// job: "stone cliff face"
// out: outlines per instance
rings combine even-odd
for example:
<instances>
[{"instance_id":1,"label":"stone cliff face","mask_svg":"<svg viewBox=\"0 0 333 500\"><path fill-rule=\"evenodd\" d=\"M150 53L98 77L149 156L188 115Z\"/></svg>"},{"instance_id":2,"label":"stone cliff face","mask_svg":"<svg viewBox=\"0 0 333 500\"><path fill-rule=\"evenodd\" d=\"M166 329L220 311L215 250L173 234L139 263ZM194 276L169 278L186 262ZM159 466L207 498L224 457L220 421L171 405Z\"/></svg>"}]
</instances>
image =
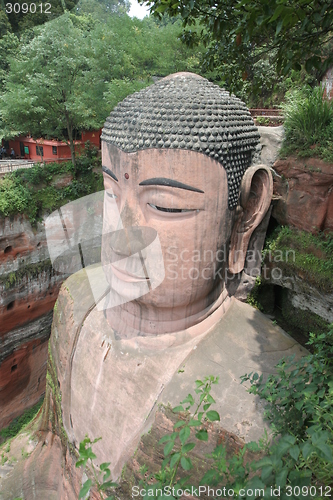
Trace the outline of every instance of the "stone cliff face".
<instances>
[{"instance_id":1,"label":"stone cliff face","mask_svg":"<svg viewBox=\"0 0 333 500\"><path fill-rule=\"evenodd\" d=\"M272 216L282 225L290 225L300 229L314 233L321 231L333 231L333 165L324 162L318 159L306 159L302 160L290 158L285 160L278 160L273 167L277 175L274 176L274 194L279 198L273 209Z\"/></svg>"},{"instance_id":2,"label":"stone cliff face","mask_svg":"<svg viewBox=\"0 0 333 500\"><path fill-rule=\"evenodd\" d=\"M45 392L45 385L47 354L47 342L50 334L52 319L52 312L64 275L57 275L53 270L49 258L46 241L44 226L40 223L35 230L26 218L22 215L12 218L0 218L0 405L1 409L0 422L0 428L9 424L11 420L36 403Z\"/></svg>"}]
</instances>

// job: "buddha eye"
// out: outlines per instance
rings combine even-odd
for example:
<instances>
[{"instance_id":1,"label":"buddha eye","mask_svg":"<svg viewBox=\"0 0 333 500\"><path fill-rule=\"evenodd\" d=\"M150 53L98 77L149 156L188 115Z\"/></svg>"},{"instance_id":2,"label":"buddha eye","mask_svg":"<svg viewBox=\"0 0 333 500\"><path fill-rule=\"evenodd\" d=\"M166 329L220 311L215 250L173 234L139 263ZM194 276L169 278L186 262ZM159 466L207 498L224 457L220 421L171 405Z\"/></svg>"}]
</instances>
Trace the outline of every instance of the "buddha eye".
<instances>
[{"instance_id":1,"label":"buddha eye","mask_svg":"<svg viewBox=\"0 0 333 500\"><path fill-rule=\"evenodd\" d=\"M148 203L149 206L154 209L160 211L170 213L180 213L193 212L197 210L193 209L181 209L171 208L161 207Z\"/></svg>"}]
</instances>

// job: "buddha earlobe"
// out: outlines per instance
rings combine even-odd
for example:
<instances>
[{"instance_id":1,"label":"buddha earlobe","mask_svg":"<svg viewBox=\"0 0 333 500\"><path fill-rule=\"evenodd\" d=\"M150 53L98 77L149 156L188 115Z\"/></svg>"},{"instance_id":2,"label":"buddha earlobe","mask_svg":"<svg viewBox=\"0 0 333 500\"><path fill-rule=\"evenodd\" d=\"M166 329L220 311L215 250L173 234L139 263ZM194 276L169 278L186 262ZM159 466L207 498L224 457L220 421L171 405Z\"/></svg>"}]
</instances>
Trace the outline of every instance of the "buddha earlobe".
<instances>
[{"instance_id":1,"label":"buddha earlobe","mask_svg":"<svg viewBox=\"0 0 333 500\"><path fill-rule=\"evenodd\" d=\"M273 191L273 181L270 169L264 164L249 167L245 173L241 184L239 205L237 208L236 218L231 236L229 256L229 272L235 274L240 273L243 269L245 264L246 254L251 236L260 223L263 219L269 208L271 202Z\"/></svg>"}]
</instances>

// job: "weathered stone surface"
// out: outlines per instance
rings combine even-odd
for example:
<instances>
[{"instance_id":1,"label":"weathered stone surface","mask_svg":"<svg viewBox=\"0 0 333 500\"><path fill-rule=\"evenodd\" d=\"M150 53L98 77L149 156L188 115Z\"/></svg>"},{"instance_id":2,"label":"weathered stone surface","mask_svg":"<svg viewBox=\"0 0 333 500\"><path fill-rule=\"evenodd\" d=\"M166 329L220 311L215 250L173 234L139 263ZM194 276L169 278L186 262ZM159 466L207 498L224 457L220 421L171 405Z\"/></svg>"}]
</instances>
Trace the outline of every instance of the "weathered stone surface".
<instances>
[{"instance_id":1,"label":"weathered stone surface","mask_svg":"<svg viewBox=\"0 0 333 500\"><path fill-rule=\"evenodd\" d=\"M0 428L9 424L11 420L36 403L45 391L45 384L47 353L47 341L51 332L52 312L61 283L65 277L53 272L47 248L44 226L39 223L35 229L24 216L18 216L11 218L0 218L0 395L1 407Z\"/></svg>"},{"instance_id":2,"label":"weathered stone surface","mask_svg":"<svg viewBox=\"0 0 333 500\"><path fill-rule=\"evenodd\" d=\"M278 201L274 206L272 214L275 219L282 225L290 225L300 229L314 233L321 231L333 231L333 165L324 162L318 159L307 159L301 160L293 158L283 160L278 160L273 167L276 173L274 177L274 194L278 197Z\"/></svg>"},{"instance_id":3,"label":"weathered stone surface","mask_svg":"<svg viewBox=\"0 0 333 500\"><path fill-rule=\"evenodd\" d=\"M35 443L33 452L26 446L22 447L22 442L20 445L19 453L15 453L16 441L20 440L20 436L13 441L10 446L14 448L9 454L8 459L14 460L12 465L5 473L0 481L0 500L13 500L13 498L19 498L41 500L77 500L81 484L82 470L75 468L75 458L69 452L64 449L58 436L49 432L38 433L39 442ZM94 500L101 497L93 495L90 497ZM26 459L26 453L30 455ZM2 468L0 465L0 474Z\"/></svg>"},{"instance_id":4,"label":"weathered stone surface","mask_svg":"<svg viewBox=\"0 0 333 500\"><path fill-rule=\"evenodd\" d=\"M47 359L47 344L50 333L52 320L52 311L38 319L26 325L20 327L11 332L11 336L5 336L1 348L0 377L0 405L1 409L0 420L0 428L7 426L14 418L20 415L28 408L36 404L45 391L45 383Z\"/></svg>"},{"instance_id":5,"label":"weathered stone surface","mask_svg":"<svg viewBox=\"0 0 333 500\"><path fill-rule=\"evenodd\" d=\"M284 126L273 127L263 126L258 126L258 130L260 135L261 153L261 162L271 167L277 159L279 150L282 144L283 139L284 135Z\"/></svg>"},{"instance_id":6,"label":"weathered stone surface","mask_svg":"<svg viewBox=\"0 0 333 500\"><path fill-rule=\"evenodd\" d=\"M294 272L288 272L288 268L284 267L283 273L271 272L274 267L274 263L267 262L265 268L265 282L273 285L277 285L290 291L288 295L291 305L297 309L310 312L319 316L329 323L333 323L333 293L324 293L323 290L299 276Z\"/></svg>"}]
</instances>

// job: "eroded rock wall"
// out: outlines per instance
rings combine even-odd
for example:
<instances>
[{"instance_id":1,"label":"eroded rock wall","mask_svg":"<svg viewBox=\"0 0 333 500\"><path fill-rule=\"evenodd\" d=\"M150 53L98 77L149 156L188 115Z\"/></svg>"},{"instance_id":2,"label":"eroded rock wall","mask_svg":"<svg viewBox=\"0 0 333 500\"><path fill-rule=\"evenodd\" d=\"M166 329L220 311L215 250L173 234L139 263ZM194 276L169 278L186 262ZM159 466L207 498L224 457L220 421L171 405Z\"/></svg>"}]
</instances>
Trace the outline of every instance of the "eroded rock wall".
<instances>
[{"instance_id":1,"label":"eroded rock wall","mask_svg":"<svg viewBox=\"0 0 333 500\"><path fill-rule=\"evenodd\" d=\"M48 253L44 225L39 223L34 229L27 218L21 215L10 218L0 218L0 405L1 409L0 418L0 428L9 424L11 420L36 403L45 391L45 385L47 354L47 343L51 330L52 312L64 275L57 274L53 271Z\"/></svg>"},{"instance_id":2,"label":"eroded rock wall","mask_svg":"<svg viewBox=\"0 0 333 500\"><path fill-rule=\"evenodd\" d=\"M324 162L318 159L303 159L290 158L283 160L278 160L273 167L276 173L274 177L274 193L278 199L274 206L272 214L279 224L293 226L299 229L315 233L319 231L333 231L333 165Z\"/></svg>"}]
</instances>

